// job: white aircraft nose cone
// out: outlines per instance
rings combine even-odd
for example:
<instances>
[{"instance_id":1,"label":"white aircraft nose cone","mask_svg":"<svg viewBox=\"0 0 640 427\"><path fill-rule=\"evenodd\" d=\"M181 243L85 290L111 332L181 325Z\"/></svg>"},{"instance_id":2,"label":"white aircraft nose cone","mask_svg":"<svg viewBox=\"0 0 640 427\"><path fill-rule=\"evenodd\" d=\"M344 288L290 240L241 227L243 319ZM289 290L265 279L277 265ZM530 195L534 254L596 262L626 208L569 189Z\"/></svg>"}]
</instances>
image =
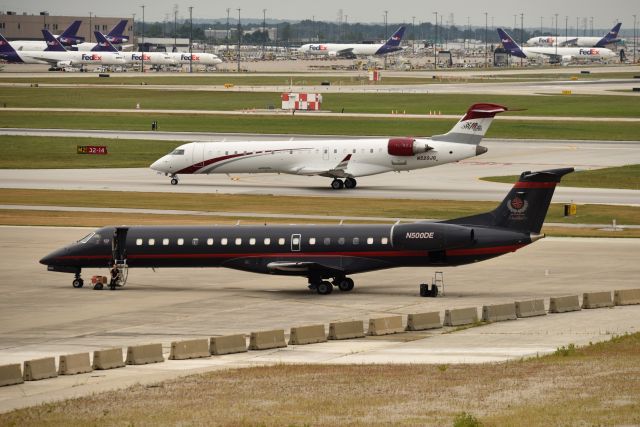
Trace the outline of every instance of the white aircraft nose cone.
<instances>
[{"instance_id":1,"label":"white aircraft nose cone","mask_svg":"<svg viewBox=\"0 0 640 427\"><path fill-rule=\"evenodd\" d=\"M162 158L153 163L150 167L153 171L154 170L161 172L165 172L165 169L166 161Z\"/></svg>"}]
</instances>

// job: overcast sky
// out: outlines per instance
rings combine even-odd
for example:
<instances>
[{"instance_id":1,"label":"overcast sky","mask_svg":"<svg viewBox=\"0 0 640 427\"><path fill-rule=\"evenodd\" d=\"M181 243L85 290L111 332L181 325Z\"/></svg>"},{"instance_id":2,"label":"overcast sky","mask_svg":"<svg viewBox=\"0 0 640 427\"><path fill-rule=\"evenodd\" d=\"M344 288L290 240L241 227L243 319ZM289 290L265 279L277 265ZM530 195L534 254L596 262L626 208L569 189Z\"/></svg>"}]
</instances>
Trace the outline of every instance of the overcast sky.
<instances>
[{"instance_id":1,"label":"overcast sky","mask_svg":"<svg viewBox=\"0 0 640 427\"><path fill-rule=\"evenodd\" d=\"M383 22L383 16L388 10L388 23L411 22L413 15L416 22L425 21L433 22L433 11L443 16L443 23L449 21L452 13L454 24L466 25L468 16L471 25L485 25L485 12L488 12L488 24L498 26L513 26L515 14L524 13L525 27L539 27L541 16L545 27L550 27L553 14L558 14L561 27L564 23L565 16L569 16L569 24L575 27L576 17L593 17L595 28L612 26L618 20L623 21L623 28L633 28L633 14L637 14L640 25L640 0L595 1L591 0L532 0L525 2L498 0L473 1L467 0L451 0L444 2L417 0L405 0L398 3L381 0L358 0L354 1L332 0L311 1L237 0L223 1L201 0L182 1L170 0L67 0L61 1L1 0L0 11L36 14L44 10L53 15L67 15L88 16L89 12L99 16L124 17L136 14L136 20L141 19L141 5L145 4L145 21L163 21L167 14L172 20L174 7L177 3L179 17L188 17L188 7L193 6L194 18L217 18L226 17L226 9L230 7L232 16L237 16L237 8L241 8L241 17L262 18L262 9L267 9L266 14L270 18L297 20L310 19L314 16L316 20L337 21L341 8L343 17L350 22ZM520 26L520 16L516 25Z\"/></svg>"}]
</instances>

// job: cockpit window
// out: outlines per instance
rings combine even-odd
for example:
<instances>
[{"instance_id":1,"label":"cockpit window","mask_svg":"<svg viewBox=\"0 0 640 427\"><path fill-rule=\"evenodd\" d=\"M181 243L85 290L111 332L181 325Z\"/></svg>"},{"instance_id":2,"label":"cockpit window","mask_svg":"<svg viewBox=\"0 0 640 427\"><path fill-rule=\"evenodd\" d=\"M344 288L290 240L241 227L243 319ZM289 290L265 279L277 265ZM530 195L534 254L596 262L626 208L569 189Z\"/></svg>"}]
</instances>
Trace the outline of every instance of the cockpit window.
<instances>
[{"instance_id":1,"label":"cockpit window","mask_svg":"<svg viewBox=\"0 0 640 427\"><path fill-rule=\"evenodd\" d=\"M184 149L177 149L173 151L172 150L171 155L184 155L185 151Z\"/></svg>"},{"instance_id":2,"label":"cockpit window","mask_svg":"<svg viewBox=\"0 0 640 427\"><path fill-rule=\"evenodd\" d=\"M84 244L88 242L96 233L94 232L92 232L77 242L83 244Z\"/></svg>"}]
</instances>

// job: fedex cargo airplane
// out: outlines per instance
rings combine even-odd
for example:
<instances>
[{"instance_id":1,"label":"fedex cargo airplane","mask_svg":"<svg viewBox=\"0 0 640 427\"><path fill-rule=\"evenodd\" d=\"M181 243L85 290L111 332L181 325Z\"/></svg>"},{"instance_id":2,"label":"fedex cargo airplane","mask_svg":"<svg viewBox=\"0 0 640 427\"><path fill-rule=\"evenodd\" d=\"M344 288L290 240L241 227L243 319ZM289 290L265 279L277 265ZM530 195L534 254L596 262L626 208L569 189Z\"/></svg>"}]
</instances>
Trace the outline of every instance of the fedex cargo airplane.
<instances>
[{"instance_id":1,"label":"fedex cargo airplane","mask_svg":"<svg viewBox=\"0 0 640 427\"><path fill-rule=\"evenodd\" d=\"M545 36L533 37L527 40L526 44L530 46L556 46L554 45L569 47L567 46L580 47L599 47L603 48L610 44L616 43L622 41L617 37L622 24L618 23L603 37L574 36L564 37Z\"/></svg>"},{"instance_id":2,"label":"fedex cargo airplane","mask_svg":"<svg viewBox=\"0 0 640 427\"><path fill-rule=\"evenodd\" d=\"M97 31L94 33L97 43L93 50L93 51L114 53L122 55L126 64L128 65L141 63L143 59L146 64L153 65L173 65L177 63L167 52L128 52L118 51L102 33Z\"/></svg>"},{"instance_id":3,"label":"fedex cargo airplane","mask_svg":"<svg viewBox=\"0 0 640 427\"><path fill-rule=\"evenodd\" d=\"M521 58L531 59L544 57L548 58L551 63L560 63L565 64L576 58L595 60L615 58L617 54L609 49L605 48L589 48L567 47L520 47L502 28L498 28L497 30L504 48L512 55Z\"/></svg>"},{"instance_id":4,"label":"fedex cargo airplane","mask_svg":"<svg viewBox=\"0 0 640 427\"><path fill-rule=\"evenodd\" d=\"M83 268L117 268L117 280L110 289L125 285L128 268L222 267L263 274L306 277L310 288L320 294L330 294L335 286L346 293L355 287L351 274L401 267L458 266L486 260L518 250L543 237L541 228L557 183L574 168L565 168L535 172L524 172L500 205L492 211L456 219L436 222L422 221L389 225L347 225L193 226L110 226L97 229L78 241L51 253L40 260L50 271L71 273L75 275L72 285L79 289L84 283L81 274ZM428 293L435 297L439 290L434 285ZM101 290L102 283L93 287Z\"/></svg>"},{"instance_id":5,"label":"fedex cargo airplane","mask_svg":"<svg viewBox=\"0 0 640 427\"><path fill-rule=\"evenodd\" d=\"M66 66L80 67L91 64L100 65L124 65L124 58L121 53L103 52L89 52L67 51L57 39L47 30L42 30L44 36L48 47L43 51L16 51L2 35L0 35L0 57L10 62L17 63L40 64L48 64L55 67L68 67Z\"/></svg>"},{"instance_id":6,"label":"fedex cargo airplane","mask_svg":"<svg viewBox=\"0 0 640 427\"><path fill-rule=\"evenodd\" d=\"M400 45L406 26L401 26L385 43L379 44L349 44L335 43L305 44L298 49L299 52L312 55L322 55L334 57L343 57L354 58L358 56L385 55L390 53L399 51L403 49Z\"/></svg>"},{"instance_id":7,"label":"fedex cargo airplane","mask_svg":"<svg viewBox=\"0 0 640 427\"><path fill-rule=\"evenodd\" d=\"M104 36L111 44L116 45L121 45L128 42L129 38L123 35L128 20L121 20ZM90 51L95 47L97 43L81 43L77 45L77 50L82 51ZM122 46L124 48L132 45Z\"/></svg>"},{"instance_id":8,"label":"fedex cargo airplane","mask_svg":"<svg viewBox=\"0 0 640 427\"><path fill-rule=\"evenodd\" d=\"M427 138L415 138L411 137L334 140L303 140L228 142L194 142L182 145L152 164L152 169L171 177L171 184L178 185L178 176L184 174L274 173L281 173L310 176L317 175L333 179L331 185L333 189L356 188L356 177L372 175L393 171L397 172L425 168L458 161L483 154L488 150L479 144L496 115L508 109L497 104L473 104L459 121L448 133Z\"/></svg>"},{"instance_id":9,"label":"fedex cargo airplane","mask_svg":"<svg viewBox=\"0 0 640 427\"><path fill-rule=\"evenodd\" d=\"M78 36L76 35L82 21L76 20L60 35L53 35L63 46L72 46L84 42L84 37ZM45 41L37 40L18 40L9 42L12 48L17 51L41 51L47 49L47 44Z\"/></svg>"}]
</instances>

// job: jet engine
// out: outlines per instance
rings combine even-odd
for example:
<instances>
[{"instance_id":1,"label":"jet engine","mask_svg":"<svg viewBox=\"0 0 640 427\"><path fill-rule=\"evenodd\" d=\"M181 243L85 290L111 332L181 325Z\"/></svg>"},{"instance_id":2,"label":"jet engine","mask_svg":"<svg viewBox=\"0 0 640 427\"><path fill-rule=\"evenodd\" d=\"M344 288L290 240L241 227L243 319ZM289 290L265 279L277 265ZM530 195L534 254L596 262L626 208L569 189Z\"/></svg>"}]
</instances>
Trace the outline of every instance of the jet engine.
<instances>
[{"instance_id":1,"label":"jet engine","mask_svg":"<svg viewBox=\"0 0 640 427\"><path fill-rule=\"evenodd\" d=\"M414 250L424 250L431 251L458 248L471 245L475 242L475 234L473 228L458 225L438 223L412 223L408 224L398 224L393 227L391 235L392 244L394 248Z\"/></svg>"},{"instance_id":2,"label":"jet engine","mask_svg":"<svg viewBox=\"0 0 640 427\"><path fill-rule=\"evenodd\" d=\"M405 138L392 138L388 140L388 154L395 156L412 156L420 153L424 153L434 149L425 143L418 142L413 138L403 137Z\"/></svg>"},{"instance_id":3,"label":"jet engine","mask_svg":"<svg viewBox=\"0 0 640 427\"><path fill-rule=\"evenodd\" d=\"M72 61L58 61L56 65L57 65L58 68L62 68L71 66L72 65Z\"/></svg>"}]
</instances>

